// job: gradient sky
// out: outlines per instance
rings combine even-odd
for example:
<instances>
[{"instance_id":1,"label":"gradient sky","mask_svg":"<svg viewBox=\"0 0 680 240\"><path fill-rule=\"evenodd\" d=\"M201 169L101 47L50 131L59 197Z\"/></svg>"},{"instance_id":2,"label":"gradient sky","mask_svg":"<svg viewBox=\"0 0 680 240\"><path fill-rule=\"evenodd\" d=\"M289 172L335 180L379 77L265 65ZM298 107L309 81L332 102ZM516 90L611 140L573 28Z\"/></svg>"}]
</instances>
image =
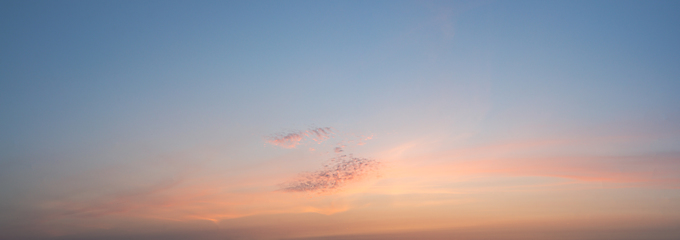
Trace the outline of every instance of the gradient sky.
<instances>
[{"instance_id":1,"label":"gradient sky","mask_svg":"<svg viewBox=\"0 0 680 240\"><path fill-rule=\"evenodd\" d=\"M0 239L540 239L680 239L680 209L680 1L108 1L0 1Z\"/></svg>"}]
</instances>

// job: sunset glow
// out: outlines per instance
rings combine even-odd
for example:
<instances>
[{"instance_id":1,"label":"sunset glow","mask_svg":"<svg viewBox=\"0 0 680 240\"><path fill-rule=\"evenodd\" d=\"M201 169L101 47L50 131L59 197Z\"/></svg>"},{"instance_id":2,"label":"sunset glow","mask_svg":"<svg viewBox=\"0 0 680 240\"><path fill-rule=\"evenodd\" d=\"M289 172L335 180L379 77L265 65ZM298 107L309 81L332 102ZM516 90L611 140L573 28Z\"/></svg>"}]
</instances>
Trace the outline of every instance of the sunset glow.
<instances>
[{"instance_id":1,"label":"sunset glow","mask_svg":"<svg viewBox=\"0 0 680 240\"><path fill-rule=\"evenodd\" d=\"M0 239L372 239L524 239L680 239L680 37L680 2L672 1L84 1L11 1L0 2Z\"/></svg>"}]
</instances>

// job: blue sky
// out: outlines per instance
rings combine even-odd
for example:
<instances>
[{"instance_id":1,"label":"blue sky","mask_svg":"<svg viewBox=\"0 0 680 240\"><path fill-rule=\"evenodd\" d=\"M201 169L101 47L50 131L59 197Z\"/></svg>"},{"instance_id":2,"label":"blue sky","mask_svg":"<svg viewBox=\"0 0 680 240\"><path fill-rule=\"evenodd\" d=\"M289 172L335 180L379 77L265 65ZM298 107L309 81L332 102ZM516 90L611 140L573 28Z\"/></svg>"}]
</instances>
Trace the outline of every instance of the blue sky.
<instances>
[{"instance_id":1,"label":"blue sky","mask_svg":"<svg viewBox=\"0 0 680 240\"><path fill-rule=\"evenodd\" d=\"M654 214L660 225L678 223L680 208L643 208L647 205L667 206L666 199L679 199L680 103L680 28L679 3L672 1L272 1L243 2L123 1L3 1L0 5L0 206L0 225L12 238L39 237L110 236L112 229L133 234L159 233L165 218L189 232L246 223L249 218L267 218L279 214L309 222L308 213L322 214L323 221L347 221L347 225L312 233L297 227L287 238L372 233L404 228L409 221L431 224L410 230L459 228L457 221L431 213L465 211L463 219L483 225L495 221L522 222L510 215L524 216L520 205L502 205L506 215L489 215L480 209L494 205L495 193L509 191L517 198L547 206L525 216L535 222L545 218L567 222L592 215L585 214L624 195L626 206L592 214L610 220L625 208L637 210L627 216L634 222ZM382 163L381 174L351 181L343 188L312 197L280 192L281 182L294 182L298 173L313 173L329 160L345 153ZM389 213L416 212L414 219L402 222L376 218L373 231L350 224L383 210ZM301 137L293 149L268 144L283 136ZM313 129L332 128L327 139L313 139ZM558 196L580 196L574 205L549 200ZM154 208L151 199L174 202L166 209ZM142 231L122 223L137 222L154 226ZM230 207L221 205L240 198L256 200ZM471 206L460 209L442 191ZM403 202L385 210L366 205ZM576 213L568 216L556 209L572 206ZM259 226L265 232L284 227L273 224ZM418 210L422 202L432 202L431 210ZM519 187L531 187L531 194L514 192ZM539 187L557 183L558 192ZM275 204L261 199L282 198Z\"/></svg>"}]
</instances>

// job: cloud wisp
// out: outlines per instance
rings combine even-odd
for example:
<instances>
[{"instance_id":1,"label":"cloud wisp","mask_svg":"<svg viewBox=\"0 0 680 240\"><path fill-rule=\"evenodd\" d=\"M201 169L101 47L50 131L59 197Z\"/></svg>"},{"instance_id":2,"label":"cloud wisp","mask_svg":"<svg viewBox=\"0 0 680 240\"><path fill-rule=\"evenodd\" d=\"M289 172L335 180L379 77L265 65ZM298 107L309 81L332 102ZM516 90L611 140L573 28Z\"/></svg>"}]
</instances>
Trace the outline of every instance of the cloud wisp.
<instances>
[{"instance_id":1,"label":"cloud wisp","mask_svg":"<svg viewBox=\"0 0 680 240\"><path fill-rule=\"evenodd\" d=\"M350 145L363 145L365 141L371 139L372 135L368 137L362 136L352 135L354 139L346 139L347 135L336 134L334 129L329 127L311 128L307 130L275 134L267 139L267 143L281 147L291 149L307 143L311 140L319 144L331 138L339 137L335 144L336 146L321 154L335 153L335 157L330 159L324 164L322 169L311 172L303 172L291 181L280 185L280 190L284 192L302 192L319 194L336 192L348 183L359 181L371 173L375 173L381 164L378 160L356 157L346 152L350 149L344 149ZM312 152L316 149L309 148Z\"/></svg>"},{"instance_id":2,"label":"cloud wisp","mask_svg":"<svg viewBox=\"0 0 680 240\"><path fill-rule=\"evenodd\" d=\"M296 148L306 137L318 143L320 143L332 137L333 133L332 128L328 127L323 127L321 128L314 128L303 131L297 131L286 133L281 133L268 137L267 142L273 145L285 148Z\"/></svg>"},{"instance_id":3,"label":"cloud wisp","mask_svg":"<svg viewBox=\"0 0 680 240\"><path fill-rule=\"evenodd\" d=\"M297 179L282 186L282 190L286 192L295 192L326 193L338 190L347 183L360 180L370 174L376 172L381 164L378 160L355 157L351 155L342 155L332 159L324 165L323 169L313 172L302 173Z\"/></svg>"}]
</instances>

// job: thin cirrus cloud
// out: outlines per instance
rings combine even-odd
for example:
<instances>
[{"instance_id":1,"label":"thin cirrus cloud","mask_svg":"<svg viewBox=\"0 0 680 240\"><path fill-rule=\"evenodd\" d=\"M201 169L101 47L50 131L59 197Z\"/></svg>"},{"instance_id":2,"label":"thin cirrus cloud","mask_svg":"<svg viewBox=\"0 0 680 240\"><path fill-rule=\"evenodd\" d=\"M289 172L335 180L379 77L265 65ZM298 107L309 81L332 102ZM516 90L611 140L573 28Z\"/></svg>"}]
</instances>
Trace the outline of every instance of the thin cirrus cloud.
<instances>
[{"instance_id":1,"label":"thin cirrus cloud","mask_svg":"<svg viewBox=\"0 0 680 240\"><path fill-rule=\"evenodd\" d=\"M617 154L587 153L588 146L595 146L604 147L617 144L634 145L645 142L645 138L592 138L558 139L539 141L523 141L472 148L454 150L434 151L427 154L406 157L401 160L402 167L401 174L412 176L463 176L482 175L513 176L517 177L528 176L553 177L574 180L584 182L613 183L628 186L652 186L670 188L680 188L680 179L676 174L680 167L680 154L672 152L663 154L659 153ZM581 154L571 153L565 153L563 149L580 150ZM429 159L425 162L419 160L420 159Z\"/></svg>"},{"instance_id":2,"label":"thin cirrus cloud","mask_svg":"<svg viewBox=\"0 0 680 240\"><path fill-rule=\"evenodd\" d=\"M518 158L481 160L474 163L461 164L457 168L470 173L476 173L501 174L527 176L545 176L565 178L588 182L607 182L634 185L649 185L674 188L680 187L680 178L675 174L680 167L678 154L669 154L667 155L608 156L589 156L557 157L553 156L545 157Z\"/></svg>"},{"instance_id":3,"label":"thin cirrus cloud","mask_svg":"<svg viewBox=\"0 0 680 240\"><path fill-rule=\"evenodd\" d=\"M288 192L328 193L339 189L347 183L359 180L375 172L379 168L380 164L377 160L364 158L360 158L349 155L342 155L332 159L320 170L313 172L302 173L298 178L291 182L287 183L282 186L282 190Z\"/></svg>"},{"instance_id":4,"label":"thin cirrus cloud","mask_svg":"<svg viewBox=\"0 0 680 240\"><path fill-rule=\"evenodd\" d=\"M328 127L324 127L320 128L313 128L303 131L295 131L287 133L281 133L268 137L267 142L273 145L285 148L294 148L301 143L304 139L310 139L318 143L320 143L332 137L333 133L332 128Z\"/></svg>"}]
</instances>

